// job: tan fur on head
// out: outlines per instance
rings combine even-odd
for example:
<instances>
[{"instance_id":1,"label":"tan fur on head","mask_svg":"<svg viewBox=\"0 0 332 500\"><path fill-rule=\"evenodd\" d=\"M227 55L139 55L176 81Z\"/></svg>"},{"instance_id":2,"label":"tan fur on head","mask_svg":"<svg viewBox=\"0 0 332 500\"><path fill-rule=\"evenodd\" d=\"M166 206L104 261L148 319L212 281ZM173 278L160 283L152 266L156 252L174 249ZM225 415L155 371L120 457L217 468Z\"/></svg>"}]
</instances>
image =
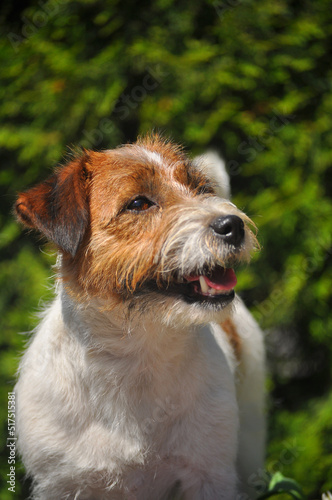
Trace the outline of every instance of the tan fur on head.
<instances>
[{"instance_id":1,"label":"tan fur on head","mask_svg":"<svg viewBox=\"0 0 332 500\"><path fill-rule=\"evenodd\" d=\"M19 219L24 223L41 231L58 246L63 255L60 273L67 288L79 300L86 300L90 297L97 297L107 302L107 307L111 309L126 299L131 299L136 292L144 289L145 283L153 281L159 288L175 280L183 281L187 275L202 272L217 265L228 267L250 258L250 252L258 247L257 241L250 228L254 223L231 203L216 197L213 180L205 175L197 162L192 163L179 146L154 135L140 140L134 144L103 152L85 151L82 156L72 161L43 183L20 195L16 208ZM210 228L210 223L217 216L233 214L244 220L245 236L242 246L237 248L222 244L219 237ZM148 206L138 211L129 208L139 197L147 199ZM165 305L165 297L160 299Z\"/></svg>"}]
</instances>

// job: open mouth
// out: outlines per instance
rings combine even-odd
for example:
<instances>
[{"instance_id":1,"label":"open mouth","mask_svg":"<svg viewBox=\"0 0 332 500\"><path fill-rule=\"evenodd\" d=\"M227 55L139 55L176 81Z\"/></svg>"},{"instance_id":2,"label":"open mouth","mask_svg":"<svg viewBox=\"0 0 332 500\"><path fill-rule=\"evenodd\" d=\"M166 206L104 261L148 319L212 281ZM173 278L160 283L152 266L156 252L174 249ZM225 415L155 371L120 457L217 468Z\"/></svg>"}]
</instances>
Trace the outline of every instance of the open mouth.
<instances>
[{"instance_id":1,"label":"open mouth","mask_svg":"<svg viewBox=\"0 0 332 500\"><path fill-rule=\"evenodd\" d=\"M184 286L187 289L182 291L183 296L187 302L198 302L204 305L214 305L225 306L234 299L234 288L237 284L237 280L234 269L218 266L213 269L201 274L186 276Z\"/></svg>"},{"instance_id":2,"label":"open mouth","mask_svg":"<svg viewBox=\"0 0 332 500\"><path fill-rule=\"evenodd\" d=\"M196 303L206 307L211 307L214 309L220 309L226 306L233 300L235 296L234 289L237 283L237 279L234 270L230 268L225 268L221 266L217 266L214 268L205 270L187 275L180 279L174 279L170 282L160 283L159 286L151 281L146 283L142 289L142 292L155 292L181 299L190 304Z\"/></svg>"},{"instance_id":3,"label":"open mouth","mask_svg":"<svg viewBox=\"0 0 332 500\"><path fill-rule=\"evenodd\" d=\"M230 268L226 268L219 266L213 270L206 275L189 276L184 278L189 282L193 284L194 292L199 295L207 297L214 297L223 295L227 294L234 289L237 283L237 279L234 270Z\"/></svg>"}]
</instances>

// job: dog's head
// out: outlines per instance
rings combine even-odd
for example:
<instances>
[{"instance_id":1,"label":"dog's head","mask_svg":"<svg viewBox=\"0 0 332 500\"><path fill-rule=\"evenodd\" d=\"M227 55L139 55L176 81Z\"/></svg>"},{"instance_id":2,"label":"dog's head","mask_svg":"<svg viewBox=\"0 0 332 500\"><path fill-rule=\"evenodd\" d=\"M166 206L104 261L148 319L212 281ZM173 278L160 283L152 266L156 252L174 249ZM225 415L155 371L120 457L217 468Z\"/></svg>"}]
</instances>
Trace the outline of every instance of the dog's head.
<instances>
[{"instance_id":1,"label":"dog's head","mask_svg":"<svg viewBox=\"0 0 332 500\"><path fill-rule=\"evenodd\" d=\"M36 228L57 245L62 255L62 275L65 285L82 301L96 296L111 308L118 306L136 310L151 310L165 321L182 318L185 322L198 323L212 320L233 301L236 278L233 268L240 262L249 260L251 251L257 247L257 241L249 227L253 223L228 200L217 197L215 182L199 162L192 162L179 147L156 136L150 136L134 144L103 152L87 151L57 171L48 180L20 195L16 204L16 210L19 220L30 227Z\"/></svg>"}]
</instances>

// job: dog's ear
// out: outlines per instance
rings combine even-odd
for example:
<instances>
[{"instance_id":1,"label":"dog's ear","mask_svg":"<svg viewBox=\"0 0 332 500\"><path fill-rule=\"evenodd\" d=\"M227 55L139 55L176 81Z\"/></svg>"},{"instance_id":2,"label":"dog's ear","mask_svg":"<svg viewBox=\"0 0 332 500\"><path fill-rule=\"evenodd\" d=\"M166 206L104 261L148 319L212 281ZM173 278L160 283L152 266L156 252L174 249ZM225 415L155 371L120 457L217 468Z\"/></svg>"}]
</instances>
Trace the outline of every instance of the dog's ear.
<instances>
[{"instance_id":1,"label":"dog's ear","mask_svg":"<svg viewBox=\"0 0 332 500\"><path fill-rule=\"evenodd\" d=\"M38 230L63 250L74 256L82 240L88 225L89 219L88 191L90 172L88 161L88 154L86 151L83 156L58 169L52 176L40 184L19 195L15 208L18 220L27 226Z\"/></svg>"},{"instance_id":2,"label":"dog's ear","mask_svg":"<svg viewBox=\"0 0 332 500\"><path fill-rule=\"evenodd\" d=\"M209 151L204 154L200 156L194 158L194 164L200 169L209 177L215 182L217 195L222 198L230 199L231 195L230 181L229 176L227 172L225 163L218 153L213 151Z\"/></svg>"}]
</instances>

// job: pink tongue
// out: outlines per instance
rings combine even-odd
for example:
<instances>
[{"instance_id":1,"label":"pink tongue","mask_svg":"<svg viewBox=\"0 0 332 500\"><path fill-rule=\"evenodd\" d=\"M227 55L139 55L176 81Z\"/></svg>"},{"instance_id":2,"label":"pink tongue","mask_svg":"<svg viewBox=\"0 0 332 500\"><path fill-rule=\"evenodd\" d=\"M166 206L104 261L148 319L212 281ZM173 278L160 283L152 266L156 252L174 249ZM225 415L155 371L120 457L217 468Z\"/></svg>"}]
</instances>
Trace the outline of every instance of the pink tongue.
<instances>
[{"instance_id":1,"label":"pink tongue","mask_svg":"<svg viewBox=\"0 0 332 500\"><path fill-rule=\"evenodd\" d=\"M237 283L237 279L235 273L233 269L227 268L220 268L214 271L212 276L209 278L204 275L204 279L209 287L218 290L230 290L234 288ZM186 279L191 282L199 280L199 276L187 276Z\"/></svg>"},{"instance_id":2,"label":"pink tongue","mask_svg":"<svg viewBox=\"0 0 332 500\"><path fill-rule=\"evenodd\" d=\"M235 273L233 269L227 268L229 269L221 269L214 272L211 278L204 276L205 280L209 287L218 290L230 290L235 287L237 283L237 279Z\"/></svg>"}]
</instances>

